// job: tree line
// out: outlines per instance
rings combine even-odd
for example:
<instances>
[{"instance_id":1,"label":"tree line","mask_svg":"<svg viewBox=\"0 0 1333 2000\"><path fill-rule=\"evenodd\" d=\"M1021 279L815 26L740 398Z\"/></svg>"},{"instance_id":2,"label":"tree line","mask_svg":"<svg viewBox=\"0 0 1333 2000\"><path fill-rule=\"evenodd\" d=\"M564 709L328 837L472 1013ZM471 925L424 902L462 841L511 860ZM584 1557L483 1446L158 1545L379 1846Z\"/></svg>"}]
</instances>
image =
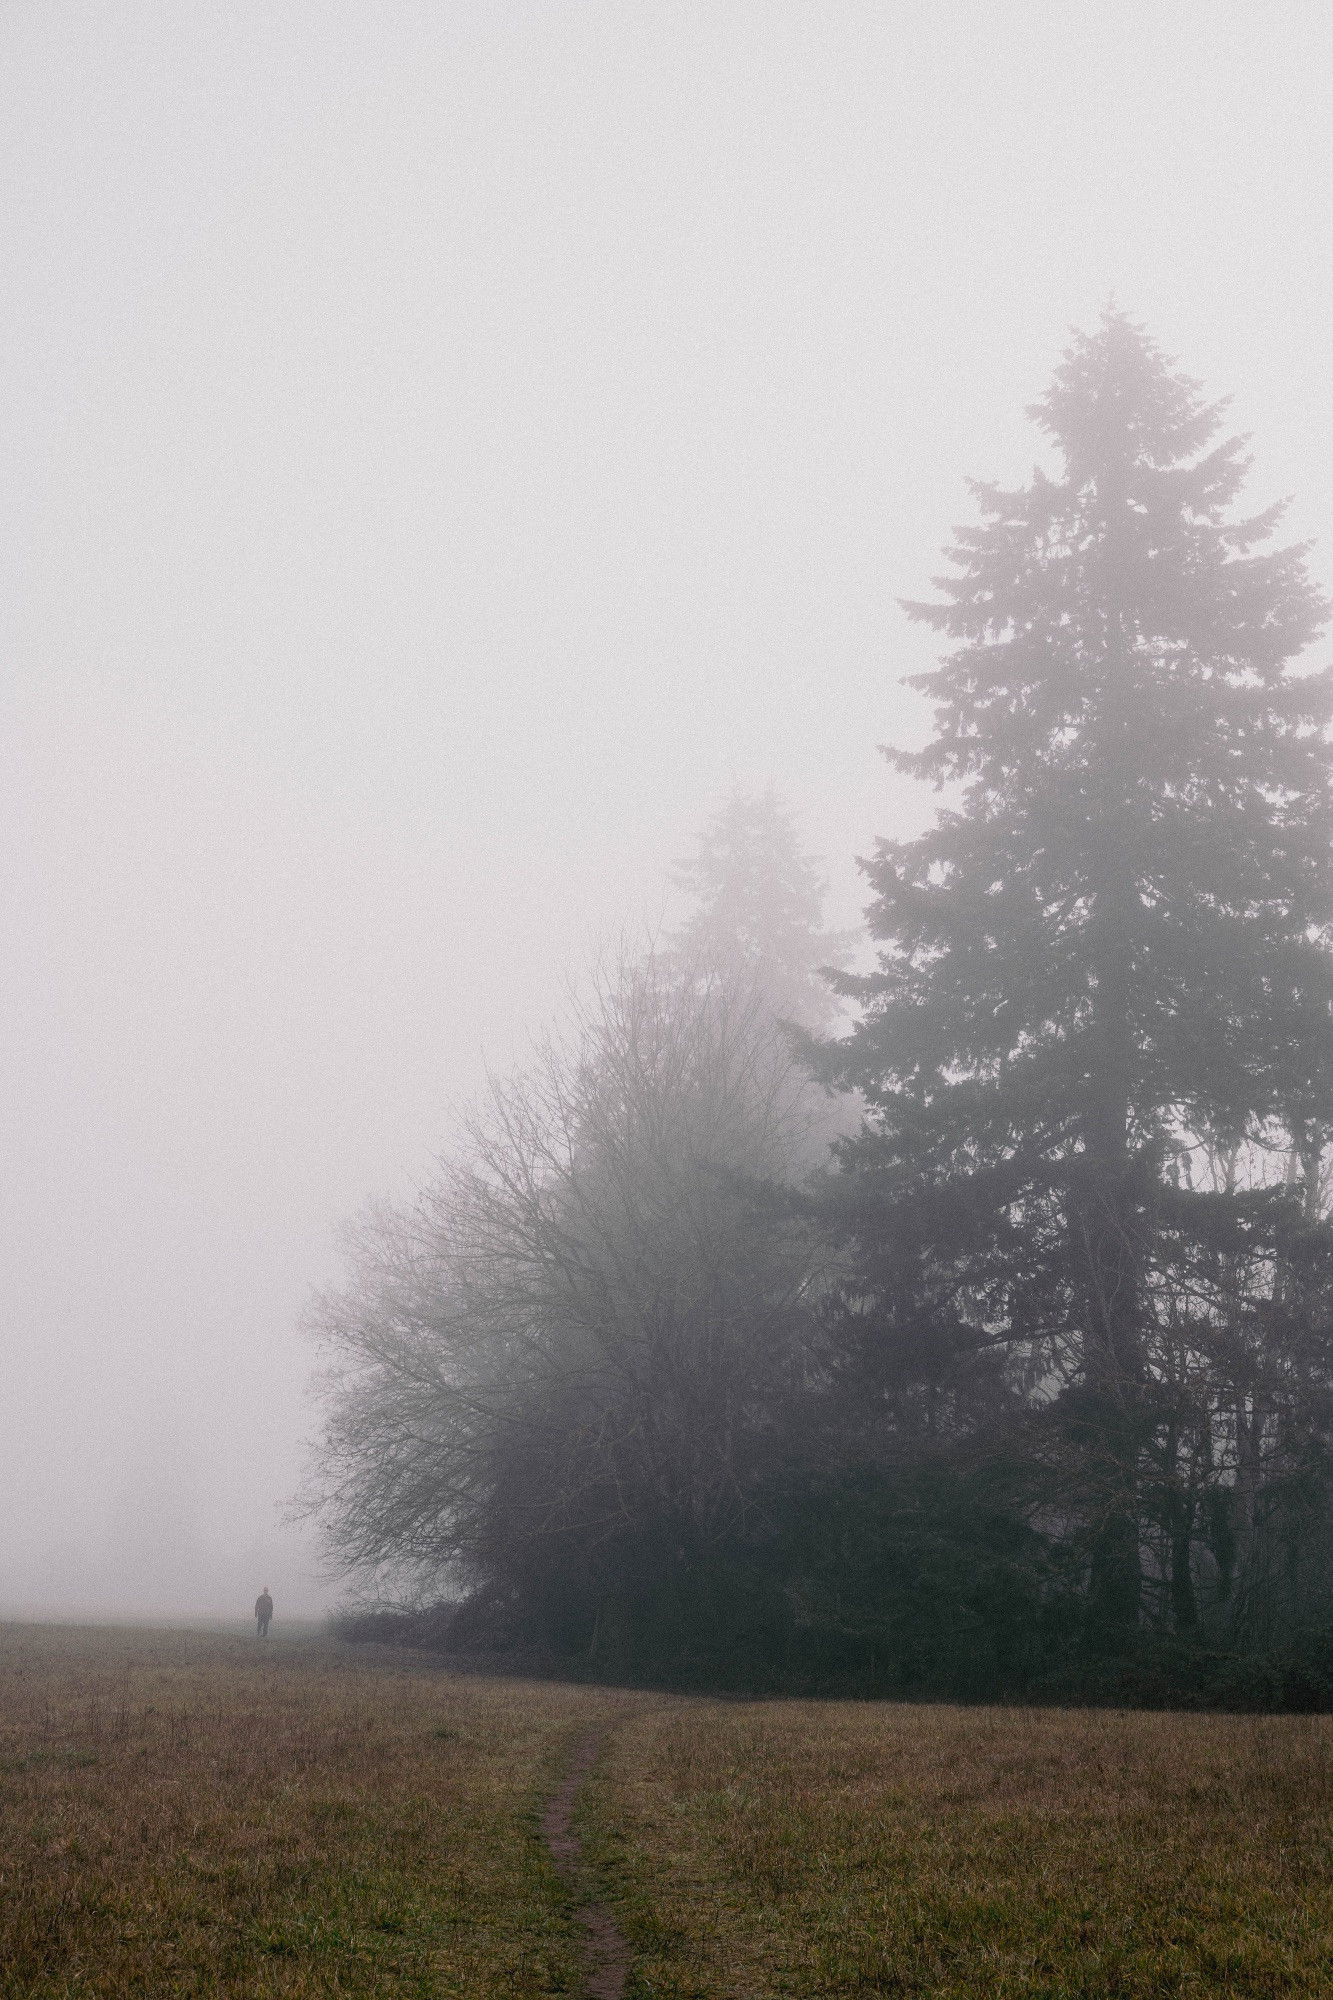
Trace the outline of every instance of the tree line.
<instances>
[{"instance_id":1,"label":"tree line","mask_svg":"<svg viewBox=\"0 0 1333 2000\"><path fill-rule=\"evenodd\" d=\"M515 1076L494 1081L458 1149L414 1204L372 1212L352 1232L350 1276L313 1313L331 1365L312 1497L344 1574L419 1607L405 1628L683 1681L885 1692L1030 1693L1319 1706L1333 1699L1333 957L1330 953L1330 677L1304 658L1327 616L1301 546L1274 545L1282 509L1240 511L1246 444L1137 324L1111 310L1071 345L1033 416L1047 459L1021 489L974 484L976 523L957 530L933 598L905 608L941 635L940 662L913 682L934 704L930 741L892 761L942 794L933 827L916 840L882 840L865 863L874 969L850 969L855 941L824 930L819 875L779 799L737 797L708 825L682 875L692 915L655 949L621 953Z\"/></svg>"}]
</instances>

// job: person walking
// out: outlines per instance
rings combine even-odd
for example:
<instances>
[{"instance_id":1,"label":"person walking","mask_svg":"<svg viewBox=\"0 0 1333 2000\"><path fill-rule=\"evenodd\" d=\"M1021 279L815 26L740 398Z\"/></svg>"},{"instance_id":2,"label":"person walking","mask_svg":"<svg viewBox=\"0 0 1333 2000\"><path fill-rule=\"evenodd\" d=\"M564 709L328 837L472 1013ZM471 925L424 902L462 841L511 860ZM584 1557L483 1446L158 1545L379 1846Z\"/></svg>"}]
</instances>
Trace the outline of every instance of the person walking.
<instances>
[{"instance_id":1,"label":"person walking","mask_svg":"<svg viewBox=\"0 0 1333 2000\"><path fill-rule=\"evenodd\" d=\"M267 1636L274 1608L272 1599L267 1585L265 1585L255 1603L255 1614L259 1639Z\"/></svg>"}]
</instances>

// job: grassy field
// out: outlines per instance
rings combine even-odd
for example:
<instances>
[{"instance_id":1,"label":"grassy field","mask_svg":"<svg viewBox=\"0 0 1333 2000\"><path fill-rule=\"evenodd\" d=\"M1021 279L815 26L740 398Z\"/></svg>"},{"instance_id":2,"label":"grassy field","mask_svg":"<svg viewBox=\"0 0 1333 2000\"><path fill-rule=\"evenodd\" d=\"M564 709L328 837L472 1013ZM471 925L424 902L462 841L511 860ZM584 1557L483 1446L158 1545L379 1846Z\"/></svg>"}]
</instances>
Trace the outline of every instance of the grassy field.
<instances>
[{"instance_id":1,"label":"grassy field","mask_svg":"<svg viewBox=\"0 0 1333 2000\"><path fill-rule=\"evenodd\" d=\"M454 1677L321 1644L199 1634L0 1627L0 1993L7 1996L372 1995L540 1996L578 1992L578 1929L539 1839L535 1808L558 1774L569 1741L617 1700L583 1689Z\"/></svg>"},{"instance_id":2,"label":"grassy field","mask_svg":"<svg viewBox=\"0 0 1333 2000\"><path fill-rule=\"evenodd\" d=\"M545 1996L580 1992L577 1911L540 1842L540 1809L574 1743L604 1724L607 1748L577 1810L600 1886L635 1951L630 2000L746 2000L746 1996L930 1995L945 1998L1333 1995L1333 1721L785 1702L711 1702L447 1674L417 1659L288 1638L0 1627L0 1995L14 1996L324 1995Z\"/></svg>"},{"instance_id":3,"label":"grassy field","mask_svg":"<svg viewBox=\"0 0 1333 2000\"><path fill-rule=\"evenodd\" d=\"M663 2000L744 2000L744 1996L928 1995L950 2000L1120 2000L1125 1996L1333 1996L1333 1720L793 1703L694 1706L627 1719L587 1802L604 1877L617 1885L614 1907L635 1951L639 1993Z\"/></svg>"}]
</instances>

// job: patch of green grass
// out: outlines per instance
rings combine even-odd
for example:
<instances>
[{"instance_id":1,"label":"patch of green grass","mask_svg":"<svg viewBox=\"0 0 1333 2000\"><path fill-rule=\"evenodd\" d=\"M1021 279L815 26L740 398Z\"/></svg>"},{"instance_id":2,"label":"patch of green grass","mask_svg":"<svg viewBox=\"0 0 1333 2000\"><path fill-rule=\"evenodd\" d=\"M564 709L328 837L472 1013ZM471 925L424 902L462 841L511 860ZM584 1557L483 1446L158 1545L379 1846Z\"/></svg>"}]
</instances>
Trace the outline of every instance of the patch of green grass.
<instances>
[{"instance_id":1,"label":"patch of green grass","mask_svg":"<svg viewBox=\"0 0 1333 2000\"><path fill-rule=\"evenodd\" d=\"M591 1842L638 1960L630 1992L642 2000L750 2000L750 1996L932 1996L932 2000L1156 2000L1165 1995L1253 2000L1333 1994L1333 1720L788 1703L740 1704L676 1703L625 1721L584 1808Z\"/></svg>"},{"instance_id":2,"label":"patch of green grass","mask_svg":"<svg viewBox=\"0 0 1333 2000\"><path fill-rule=\"evenodd\" d=\"M68 1749L37 1749L22 1755L0 1758L0 1775L45 1768L80 1769L94 1767L99 1761L98 1757L85 1752Z\"/></svg>"}]
</instances>

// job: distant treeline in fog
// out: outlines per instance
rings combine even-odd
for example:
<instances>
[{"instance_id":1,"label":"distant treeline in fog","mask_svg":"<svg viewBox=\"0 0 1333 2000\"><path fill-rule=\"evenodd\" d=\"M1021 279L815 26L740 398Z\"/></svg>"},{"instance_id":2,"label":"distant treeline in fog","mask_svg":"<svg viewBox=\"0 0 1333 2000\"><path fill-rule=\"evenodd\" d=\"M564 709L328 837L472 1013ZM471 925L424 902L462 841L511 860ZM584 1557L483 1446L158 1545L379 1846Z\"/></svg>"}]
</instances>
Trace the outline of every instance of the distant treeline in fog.
<instances>
[{"instance_id":1,"label":"distant treeline in fog","mask_svg":"<svg viewBox=\"0 0 1333 2000\"><path fill-rule=\"evenodd\" d=\"M594 1671L720 1685L973 1694L1045 1692L1296 1707L1333 1701L1333 958L1330 954L1330 678L1303 657L1326 615L1300 548L1273 544L1281 510L1237 511L1247 457L1200 391L1129 319L1113 311L1071 346L1033 415L1047 461L1019 491L975 485L977 525L958 529L933 597L905 608L942 636L940 663L916 682L935 704L932 739L892 761L944 794L930 832L880 843L865 865L875 957L823 929L820 880L780 799L738 796L711 821L681 876L691 912L677 933L610 961L518 1075L496 1080L458 1148L413 1205L373 1211L352 1230L350 1278L313 1312L328 1358L326 1421L309 1498L361 1599L415 1605L418 1634L591 1662Z\"/></svg>"}]
</instances>

